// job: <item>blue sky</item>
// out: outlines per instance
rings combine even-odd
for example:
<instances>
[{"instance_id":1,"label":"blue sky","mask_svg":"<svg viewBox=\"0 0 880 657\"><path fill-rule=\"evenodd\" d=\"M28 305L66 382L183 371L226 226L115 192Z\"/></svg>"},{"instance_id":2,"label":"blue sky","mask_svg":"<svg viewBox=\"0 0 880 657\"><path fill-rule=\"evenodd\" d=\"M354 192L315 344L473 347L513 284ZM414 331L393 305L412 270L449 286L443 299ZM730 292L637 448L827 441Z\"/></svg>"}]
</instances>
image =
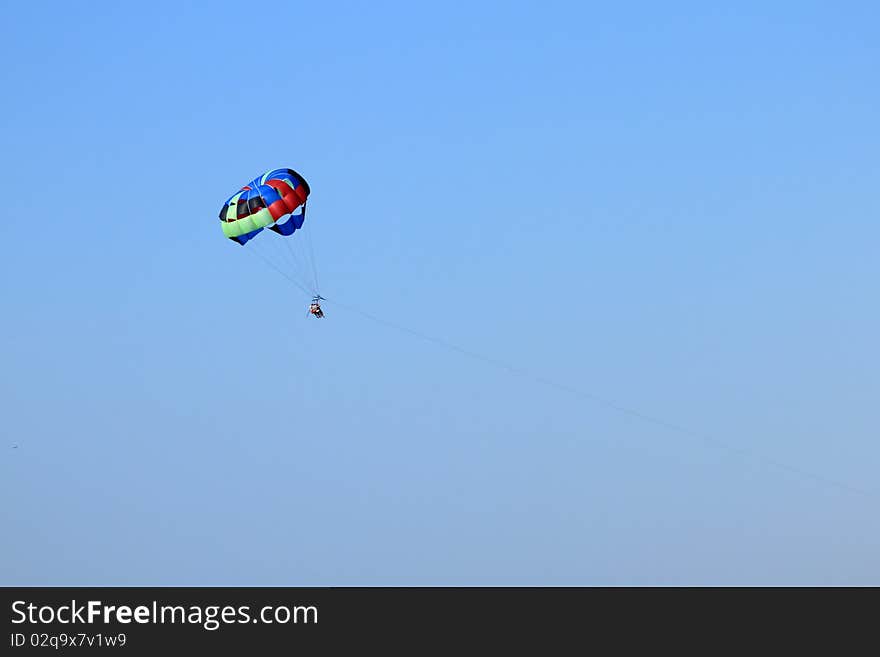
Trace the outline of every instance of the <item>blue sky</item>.
<instances>
[{"instance_id":1,"label":"blue sky","mask_svg":"<svg viewBox=\"0 0 880 657\"><path fill-rule=\"evenodd\" d=\"M880 85L877 4L780 1L713 8L702 2L379 3L91 3L85 8L58 2L5 2L0 147L7 239L2 259L0 507L0 584L44 585L381 585L880 584L879 403ZM284 165L302 172L312 187L308 221L327 318L306 318L307 296L221 234L217 213L225 199L254 175ZM522 376L369 319L364 312L532 374ZM563 391L566 386L690 430L679 433ZM864 496L812 478L810 474L870 492Z\"/></svg>"}]
</instances>

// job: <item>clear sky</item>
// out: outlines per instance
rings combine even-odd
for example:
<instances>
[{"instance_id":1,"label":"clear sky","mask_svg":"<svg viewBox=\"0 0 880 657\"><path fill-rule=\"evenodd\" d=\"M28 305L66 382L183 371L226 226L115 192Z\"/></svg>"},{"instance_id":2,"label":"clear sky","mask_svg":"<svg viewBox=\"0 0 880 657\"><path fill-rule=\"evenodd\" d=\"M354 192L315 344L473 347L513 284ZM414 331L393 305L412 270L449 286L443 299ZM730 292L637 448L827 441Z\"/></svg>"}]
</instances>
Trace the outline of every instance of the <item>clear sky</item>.
<instances>
[{"instance_id":1,"label":"clear sky","mask_svg":"<svg viewBox=\"0 0 880 657\"><path fill-rule=\"evenodd\" d=\"M4 2L0 169L4 188L0 342L0 584L87 585L880 584L880 306L880 83L880 10L876 2L696 2L192 3ZM312 187L305 231L311 231L327 318L306 317L307 296L221 233L217 215L224 200L252 177L275 167L293 167ZM564 391L567 386L722 442L733 451ZM358 310L533 374L523 376L371 320ZM869 491L860 495L809 475Z\"/></svg>"}]
</instances>

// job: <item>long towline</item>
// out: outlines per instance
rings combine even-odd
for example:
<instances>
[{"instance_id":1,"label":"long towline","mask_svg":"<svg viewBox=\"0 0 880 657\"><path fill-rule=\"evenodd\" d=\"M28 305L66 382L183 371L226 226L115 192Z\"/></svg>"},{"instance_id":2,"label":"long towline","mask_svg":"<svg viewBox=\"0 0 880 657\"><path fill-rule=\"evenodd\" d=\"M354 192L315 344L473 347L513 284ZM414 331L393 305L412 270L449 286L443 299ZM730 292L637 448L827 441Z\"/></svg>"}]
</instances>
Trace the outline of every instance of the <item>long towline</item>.
<instances>
[{"instance_id":1,"label":"long towline","mask_svg":"<svg viewBox=\"0 0 880 657\"><path fill-rule=\"evenodd\" d=\"M749 457L774 467L821 483L864 496L874 498L878 497L877 493L826 477L760 454L750 450L727 443L712 436L622 405L594 394L546 378L496 359L463 348L447 341L386 320L354 307L331 299L331 303L362 316L374 322L449 349L467 357L507 371L518 376L530 379L541 384L591 401L602 406L680 434L688 436L736 454Z\"/></svg>"},{"instance_id":2,"label":"long towline","mask_svg":"<svg viewBox=\"0 0 880 657\"><path fill-rule=\"evenodd\" d=\"M341 308L350 311L376 323L456 352L473 360L479 361L543 385L590 401L620 413L692 438L739 455L749 457L770 466L829 486L875 499L880 497L877 493L821 475L738 446L723 441L710 435L658 417L650 415L602 397L544 377L494 358L471 351L447 341L395 323L334 299L323 299ZM264 262L280 273L292 284L304 291L301 285L263 257Z\"/></svg>"}]
</instances>

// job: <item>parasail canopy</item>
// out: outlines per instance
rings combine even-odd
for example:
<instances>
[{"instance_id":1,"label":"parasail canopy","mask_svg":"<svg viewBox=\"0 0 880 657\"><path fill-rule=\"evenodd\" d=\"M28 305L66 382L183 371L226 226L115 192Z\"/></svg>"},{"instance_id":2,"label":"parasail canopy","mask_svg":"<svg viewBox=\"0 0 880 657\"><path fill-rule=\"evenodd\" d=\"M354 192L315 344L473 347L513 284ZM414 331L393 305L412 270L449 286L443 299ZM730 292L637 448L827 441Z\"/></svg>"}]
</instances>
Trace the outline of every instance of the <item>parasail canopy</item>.
<instances>
[{"instance_id":1,"label":"parasail canopy","mask_svg":"<svg viewBox=\"0 0 880 657\"><path fill-rule=\"evenodd\" d=\"M305 204L310 191L309 185L300 175L291 169L284 168L271 170L251 181L226 200L219 215L223 232L226 237L243 245L266 228L284 236L289 236L302 227L305 217ZM301 206L303 211L297 215L292 214Z\"/></svg>"}]
</instances>

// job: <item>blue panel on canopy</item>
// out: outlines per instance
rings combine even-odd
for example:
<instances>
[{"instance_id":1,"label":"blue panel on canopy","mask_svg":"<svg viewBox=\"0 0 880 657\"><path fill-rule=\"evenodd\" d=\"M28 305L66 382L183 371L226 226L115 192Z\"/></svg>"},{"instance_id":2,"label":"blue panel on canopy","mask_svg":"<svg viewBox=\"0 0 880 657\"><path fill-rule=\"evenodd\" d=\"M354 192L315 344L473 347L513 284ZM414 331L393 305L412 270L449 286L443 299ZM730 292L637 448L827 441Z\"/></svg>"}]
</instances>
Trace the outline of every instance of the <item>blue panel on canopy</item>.
<instances>
[{"instance_id":1,"label":"blue panel on canopy","mask_svg":"<svg viewBox=\"0 0 880 657\"><path fill-rule=\"evenodd\" d=\"M243 245L264 229L260 228L259 229L234 237L229 238Z\"/></svg>"},{"instance_id":2,"label":"blue panel on canopy","mask_svg":"<svg viewBox=\"0 0 880 657\"><path fill-rule=\"evenodd\" d=\"M287 221L283 223L277 223L271 226L269 229L281 235L288 236L294 233L298 229L302 228L304 221L304 213L291 215Z\"/></svg>"}]
</instances>

